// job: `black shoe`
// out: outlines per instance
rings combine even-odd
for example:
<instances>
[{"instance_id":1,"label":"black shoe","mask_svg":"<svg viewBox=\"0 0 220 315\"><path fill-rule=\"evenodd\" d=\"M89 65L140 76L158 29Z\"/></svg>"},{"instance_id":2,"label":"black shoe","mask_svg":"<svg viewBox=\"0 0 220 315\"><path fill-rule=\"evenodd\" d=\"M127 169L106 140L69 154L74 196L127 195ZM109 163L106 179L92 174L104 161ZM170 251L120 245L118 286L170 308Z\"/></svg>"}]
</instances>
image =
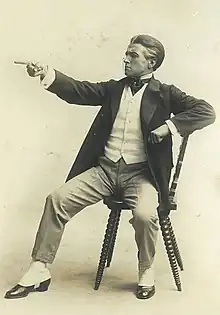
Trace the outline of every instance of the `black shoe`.
<instances>
[{"instance_id":1,"label":"black shoe","mask_svg":"<svg viewBox=\"0 0 220 315\"><path fill-rule=\"evenodd\" d=\"M48 279L48 280L41 282L37 288L35 285L27 286L23 286L19 284L18 284L10 290L6 292L5 297L7 299L13 299L22 298L27 296L32 292L42 292L47 291L51 281L51 279Z\"/></svg>"},{"instance_id":2,"label":"black shoe","mask_svg":"<svg viewBox=\"0 0 220 315\"><path fill-rule=\"evenodd\" d=\"M155 293L155 286L148 287L144 286L138 286L137 289L136 293L136 297L139 299L148 299L152 297Z\"/></svg>"}]
</instances>

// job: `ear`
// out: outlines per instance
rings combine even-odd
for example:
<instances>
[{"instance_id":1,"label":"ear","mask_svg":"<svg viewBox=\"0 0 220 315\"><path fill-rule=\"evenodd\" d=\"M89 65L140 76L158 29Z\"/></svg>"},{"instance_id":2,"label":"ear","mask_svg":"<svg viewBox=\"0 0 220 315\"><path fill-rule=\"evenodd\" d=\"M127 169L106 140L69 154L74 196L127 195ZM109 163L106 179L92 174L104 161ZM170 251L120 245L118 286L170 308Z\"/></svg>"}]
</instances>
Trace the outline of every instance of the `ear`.
<instances>
[{"instance_id":1,"label":"ear","mask_svg":"<svg viewBox=\"0 0 220 315\"><path fill-rule=\"evenodd\" d=\"M155 67L156 63L156 59L155 58L151 58L150 60L149 58L149 69L153 69Z\"/></svg>"}]
</instances>

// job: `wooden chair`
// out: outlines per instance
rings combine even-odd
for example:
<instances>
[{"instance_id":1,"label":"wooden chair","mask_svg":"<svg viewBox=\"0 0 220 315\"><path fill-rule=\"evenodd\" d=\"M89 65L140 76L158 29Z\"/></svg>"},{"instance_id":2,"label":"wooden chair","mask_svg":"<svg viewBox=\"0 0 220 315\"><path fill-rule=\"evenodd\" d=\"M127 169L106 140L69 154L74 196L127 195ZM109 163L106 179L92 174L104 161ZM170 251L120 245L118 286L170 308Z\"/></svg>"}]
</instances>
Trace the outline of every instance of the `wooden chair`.
<instances>
[{"instance_id":1,"label":"wooden chair","mask_svg":"<svg viewBox=\"0 0 220 315\"><path fill-rule=\"evenodd\" d=\"M101 282L105 267L109 267L111 263L113 254L114 247L116 240L117 232L120 220L121 212L123 210L129 210L128 206L124 202L120 195L113 195L108 197L104 202L110 210L110 212L106 229L101 251L96 277L94 289L98 290ZM178 246L169 216L159 216L159 222L163 238L164 243L168 257L174 280L178 291L182 291L181 282L178 267L179 266L180 270L183 270L183 264ZM188 140L188 136L183 138L180 147L179 153L173 178L170 188L169 196L172 206L172 210L177 210L177 205L174 200L178 183L179 178L184 156Z\"/></svg>"}]
</instances>

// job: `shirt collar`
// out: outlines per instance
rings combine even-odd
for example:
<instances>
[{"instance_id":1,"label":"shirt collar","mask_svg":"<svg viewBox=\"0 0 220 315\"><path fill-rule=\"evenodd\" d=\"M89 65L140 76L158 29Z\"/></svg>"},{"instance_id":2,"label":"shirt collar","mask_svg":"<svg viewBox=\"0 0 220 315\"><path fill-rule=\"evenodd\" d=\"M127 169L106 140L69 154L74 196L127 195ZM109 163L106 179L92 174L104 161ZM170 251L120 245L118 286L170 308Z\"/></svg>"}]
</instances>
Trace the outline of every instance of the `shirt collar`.
<instances>
[{"instance_id":1,"label":"shirt collar","mask_svg":"<svg viewBox=\"0 0 220 315\"><path fill-rule=\"evenodd\" d=\"M153 74L154 73L150 73L148 74L143 75L139 78L142 80L144 79L148 79L152 78Z\"/></svg>"}]
</instances>

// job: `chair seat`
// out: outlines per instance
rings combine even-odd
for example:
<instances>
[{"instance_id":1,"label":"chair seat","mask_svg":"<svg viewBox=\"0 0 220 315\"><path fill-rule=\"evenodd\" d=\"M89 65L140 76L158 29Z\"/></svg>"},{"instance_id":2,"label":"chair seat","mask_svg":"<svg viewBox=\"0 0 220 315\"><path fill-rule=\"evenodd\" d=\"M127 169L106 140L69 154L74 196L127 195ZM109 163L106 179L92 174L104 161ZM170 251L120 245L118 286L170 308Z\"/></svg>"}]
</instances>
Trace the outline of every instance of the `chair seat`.
<instances>
[{"instance_id":1,"label":"chair seat","mask_svg":"<svg viewBox=\"0 0 220 315\"><path fill-rule=\"evenodd\" d=\"M119 208L119 206L121 210L131 210L131 208L125 203L127 202L124 202L123 198L121 198L113 194L114 195L109 196L104 198L103 203L109 208L107 209L113 210L115 208Z\"/></svg>"}]
</instances>

